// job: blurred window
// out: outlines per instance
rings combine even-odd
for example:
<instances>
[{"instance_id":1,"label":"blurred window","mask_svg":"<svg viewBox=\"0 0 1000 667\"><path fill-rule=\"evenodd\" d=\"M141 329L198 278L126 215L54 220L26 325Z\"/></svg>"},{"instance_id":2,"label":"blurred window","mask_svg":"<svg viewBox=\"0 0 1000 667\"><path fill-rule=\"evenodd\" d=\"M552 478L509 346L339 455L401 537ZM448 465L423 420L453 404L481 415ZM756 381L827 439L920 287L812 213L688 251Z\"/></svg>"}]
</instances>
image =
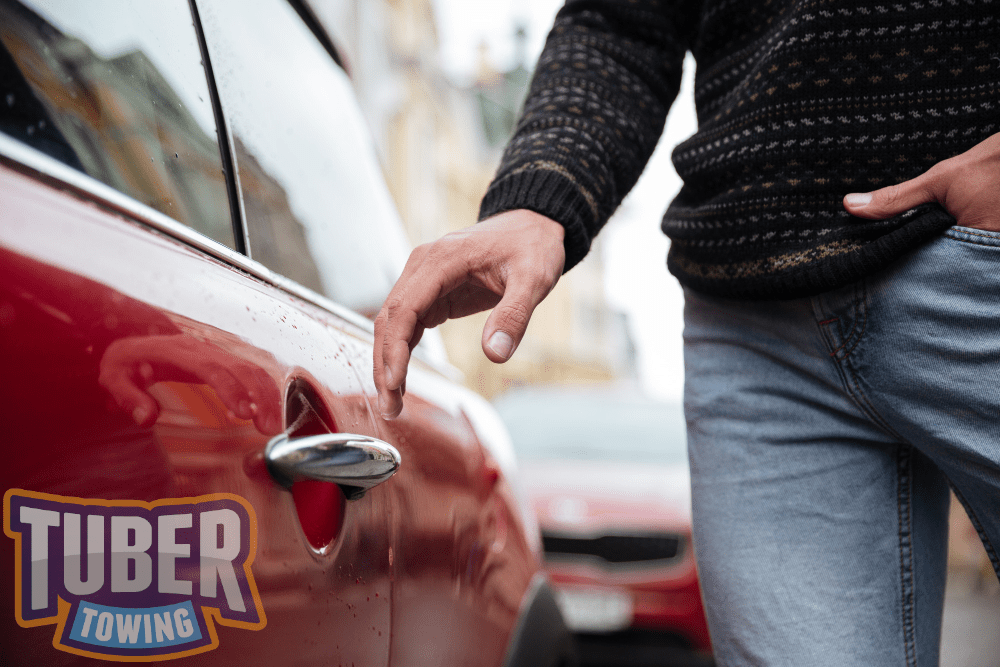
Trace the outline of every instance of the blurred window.
<instances>
[{"instance_id":1,"label":"blurred window","mask_svg":"<svg viewBox=\"0 0 1000 667\"><path fill-rule=\"evenodd\" d=\"M259 0L249 12L243 0L202 0L198 4L227 123L232 134L243 212L246 218L251 257L277 272L369 317L376 314L406 260L407 245L398 217L374 156L374 144L356 103L349 79L287 3L281 0Z\"/></svg>"},{"instance_id":2,"label":"blurred window","mask_svg":"<svg viewBox=\"0 0 1000 667\"><path fill-rule=\"evenodd\" d=\"M187 0L158 0L149 3L130 0L55 0L0 0L0 42L0 130L232 248L234 234L212 107L198 41Z\"/></svg>"},{"instance_id":3,"label":"blurred window","mask_svg":"<svg viewBox=\"0 0 1000 667\"><path fill-rule=\"evenodd\" d=\"M601 394L568 391L563 393L525 390L502 396L496 400L495 405L510 433L517 455L524 460L544 460L561 459L657 463L662 464L687 464L685 419L680 405L643 400L629 400Z\"/></svg>"}]
</instances>

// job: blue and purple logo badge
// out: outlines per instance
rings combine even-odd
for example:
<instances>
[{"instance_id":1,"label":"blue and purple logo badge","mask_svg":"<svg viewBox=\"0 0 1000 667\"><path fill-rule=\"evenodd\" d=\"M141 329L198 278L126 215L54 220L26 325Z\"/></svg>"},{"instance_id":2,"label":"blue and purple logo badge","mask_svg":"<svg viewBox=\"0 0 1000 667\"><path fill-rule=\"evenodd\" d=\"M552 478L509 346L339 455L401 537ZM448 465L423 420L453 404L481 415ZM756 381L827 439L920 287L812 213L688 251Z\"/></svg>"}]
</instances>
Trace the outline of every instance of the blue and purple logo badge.
<instances>
[{"instance_id":1,"label":"blue and purple logo badge","mask_svg":"<svg viewBox=\"0 0 1000 667\"><path fill-rule=\"evenodd\" d=\"M261 630L267 622L251 569L256 549L256 517L248 501L232 494L216 494L151 502L80 499L12 489L4 496L4 531L16 541L15 584L15 616L22 628L56 623L54 647L70 653L112 661L153 661L179 658L211 650L219 645L215 624L251 630Z\"/></svg>"}]
</instances>

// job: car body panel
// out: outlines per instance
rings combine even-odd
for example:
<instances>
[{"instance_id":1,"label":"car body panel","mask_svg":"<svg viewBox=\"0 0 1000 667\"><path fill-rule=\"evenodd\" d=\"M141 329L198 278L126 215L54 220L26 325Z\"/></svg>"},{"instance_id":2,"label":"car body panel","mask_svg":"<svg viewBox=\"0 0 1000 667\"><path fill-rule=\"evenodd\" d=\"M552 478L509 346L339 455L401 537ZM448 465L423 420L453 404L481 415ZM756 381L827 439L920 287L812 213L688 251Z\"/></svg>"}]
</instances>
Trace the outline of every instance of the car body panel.
<instances>
[{"instance_id":1,"label":"car body panel","mask_svg":"<svg viewBox=\"0 0 1000 667\"><path fill-rule=\"evenodd\" d=\"M278 389L294 377L308 377L339 426L362 434L379 435L358 380L338 342L358 335L356 328L310 310L315 309L168 238L4 167L2 176L5 209L2 230L4 339L18 354L12 355L5 371L20 382L3 385L7 458L3 486L87 499L151 501L226 492L245 498L255 510L260 527L254 569L267 618L267 632L243 632L228 639L223 629L219 648L201 658L214 664L244 664L248 653L278 660L291 649L306 663L323 659L329 648L316 640L318 634L342 646L344 657L387 663L390 620L389 493L378 488L347 509L341 539L329 553L318 554L304 541L291 495L272 481L260 456L269 436L249 420L236 418L211 384L168 371L148 388L161 407L154 425L140 429L106 390L116 372L129 373L142 363L158 364L168 346L192 346L191 360L214 364L221 349L228 358L224 367L234 374L256 373L255 386L271 389L260 400L259 412L281 420L284 396ZM6 615L5 648L19 647L36 657L52 650L52 627L21 629ZM4 540L4 570L13 570L13 542ZM328 356L317 358L315 340L327 340ZM12 607L9 576L4 578L8 608ZM333 613L335 603L351 613ZM367 601L379 592L380 605Z\"/></svg>"},{"instance_id":2,"label":"car body panel","mask_svg":"<svg viewBox=\"0 0 1000 667\"><path fill-rule=\"evenodd\" d=\"M0 490L7 498L0 561L0 649L4 664L82 665L113 660L181 659L186 664L512 665L546 665L561 657L515 650L521 633L541 621L558 646L565 629L547 601L537 526L515 481L516 468L504 429L486 402L453 382L453 373L416 349L403 414L390 423L377 416L377 397L370 371L373 333L371 321L232 249L249 247L244 220L233 221L235 240L224 245L172 219L170 195L143 203L70 165L6 135L0 135L0 334L6 360L0 394L3 453ZM308 481L284 488L269 474L263 452L272 437L317 435L332 430L376 438L396 448L403 462L396 475L351 501L336 484ZM192 608L204 642L187 651L164 646L155 653L88 645L73 638L86 600L69 592L95 583L90 563L103 562L105 578L96 595L121 611L148 611L158 605L190 600L159 577L173 563L176 580L220 602ZM250 621L235 621L223 568L216 569L221 586L199 587L197 554L232 546L221 523L214 547L197 508L227 503L242 515L240 555L232 560ZM118 515L156 522L169 507L184 507L197 523L177 528L165 561L160 532L151 537L151 584L138 591L111 590L117 573L109 564L126 553L126 581L140 581L139 529L114 547ZM387 231L399 222L387 198L342 216L341 224L365 225L375 215ZM58 104L82 105L78 117L100 119L73 136L97 135L130 113L86 115L87 105L99 98L64 97ZM24 523L23 504L36 501L65 507L48 529ZM121 173L174 173L171 165L128 165L145 156L141 145L129 142ZM110 553L93 555L91 518L107 513ZM51 618L33 606L34 574L48 570ZM109 73L100 103L128 98L129 86ZM141 638L94 615L96 631ZM43 533L49 541L45 567L32 551ZM94 56L69 39L60 55ZM393 245L376 270L384 273L399 252ZM143 76L157 86L165 82L143 62ZM230 192L238 192L235 174L222 172ZM71 515L81 515L74 548ZM57 76L45 78L50 96L60 82ZM93 145L97 158L116 143ZM225 211L230 202L213 201L211 211ZM384 186L372 187L373 197L388 197Z\"/></svg>"}]
</instances>

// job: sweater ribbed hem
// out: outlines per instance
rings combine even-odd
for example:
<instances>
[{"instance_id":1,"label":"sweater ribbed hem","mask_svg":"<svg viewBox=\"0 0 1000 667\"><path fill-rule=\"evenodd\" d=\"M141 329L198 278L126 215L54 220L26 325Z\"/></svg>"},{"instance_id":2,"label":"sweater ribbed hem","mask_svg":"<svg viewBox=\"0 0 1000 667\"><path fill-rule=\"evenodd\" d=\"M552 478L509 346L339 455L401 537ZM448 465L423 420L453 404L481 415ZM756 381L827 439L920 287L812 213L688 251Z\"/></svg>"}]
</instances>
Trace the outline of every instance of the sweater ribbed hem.
<instances>
[{"instance_id":1,"label":"sweater ribbed hem","mask_svg":"<svg viewBox=\"0 0 1000 667\"><path fill-rule=\"evenodd\" d=\"M733 280L727 277L711 278L695 275L681 268L683 263L672 245L667 262L668 269L685 287L715 297L752 300L784 300L811 296L850 284L884 269L920 245L939 235L956 223L955 219L943 209L935 207L882 237L864 242L855 250L783 272L768 273L751 279Z\"/></svg>"},{"instance_id":2,"label":"sweater ribbed hem","mask_svg":"<svg viewBox=\"0 0 1000 667\"><path fill-rule=\"evenodd\" d=\"M492 184L483 199L479 214L479 221L503 212L520 209L526 209L545 216L559 223L565 228L564 247L566 255L564 273L580 262L589 251L592 239L586 221L594 221L595 212L580 191L579 186L560 174L551 171L537 170L522 172L500 177Z\"/></svg>"}]
</instances>

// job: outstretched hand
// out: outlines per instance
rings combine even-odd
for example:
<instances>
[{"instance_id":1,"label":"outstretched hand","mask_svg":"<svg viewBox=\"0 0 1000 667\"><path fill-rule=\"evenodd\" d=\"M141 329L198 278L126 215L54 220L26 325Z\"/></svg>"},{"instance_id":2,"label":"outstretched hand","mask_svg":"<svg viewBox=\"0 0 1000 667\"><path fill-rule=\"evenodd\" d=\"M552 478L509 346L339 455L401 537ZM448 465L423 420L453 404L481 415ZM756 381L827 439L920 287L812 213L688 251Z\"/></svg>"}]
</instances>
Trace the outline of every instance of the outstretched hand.
<instances>
[{"instance_id":1,"label":"outstretched hand","mask_svg":"<svg viewBox=\"0 0 1000 667\"><path fill-rule=\"evenodd\" d=\"M501 363L509 359L520 342L535 308L552 289L561 275L565 261L563 226L548 218L528 210L517 210L500 214L473 226L416 248L409 257L402 274L387 298L375 322L374 375L382 416L389 420L400 414L410 353L426 329L435 327L448 319L459 318L493 308L483 330L482 349L491 362Z\"/></svg>"},{"instance_id":2,"label":"outstretched hand","mask_svg":"<svg viewBox=\"0 0 1000 667\"><path fill-rule=\"evenodd\" d=\"M159 416L161 406L149 389L154 383L166 381L206 384L211 387L234 417L253 421L259 432L265 435L275 435L281 431L280 393L277 385L268 373L255 362L241 356L239 349L224 350L216 345L186 333L168 335L137 336L118 339L109 346L101 359L99 381L123 410L130 414L137 425L143 427L152 426Z\"/></svg>"},{"instance_id":3,"label":"outstretched hand","mask_svg":"<svg viewBox=\"0 0 1000 667\"><path fill-rule=\"evenodd\" d=\"M882 219L892 217L921 204L935 202L940 203L962 226L1000 232L1000 134L995 134L964 153L939 163L917 178L871 192L848 194L844 199L845 210L856 216L869 219Z\"/></svg>"}]
</instances>

